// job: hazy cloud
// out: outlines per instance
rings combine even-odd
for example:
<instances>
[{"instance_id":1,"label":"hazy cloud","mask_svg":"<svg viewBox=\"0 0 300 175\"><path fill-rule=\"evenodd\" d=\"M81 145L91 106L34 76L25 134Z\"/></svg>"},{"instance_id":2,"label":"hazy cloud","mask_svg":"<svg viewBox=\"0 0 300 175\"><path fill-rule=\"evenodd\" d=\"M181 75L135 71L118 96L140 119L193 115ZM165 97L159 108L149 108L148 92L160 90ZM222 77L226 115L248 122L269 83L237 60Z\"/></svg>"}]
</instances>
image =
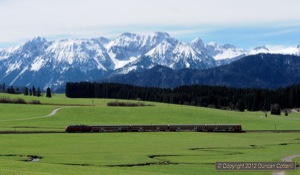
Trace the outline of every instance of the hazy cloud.
<instances>
[{"instance_id":1,"label":"hazy cloud","mask_svg":"<svg viewBox=\"0 0 300 175\"><path fill-rule=\"evenodd\" d=\"M1 18L0 29L0 43L18 41L30 38L38 35L48 37L67 35L78 37L112 36L130 30L129 32L144 32L153 28L152 32L163 29L169 30L174 33L185 33L188 31L200 30L192 26L226 26L261 25L268 23L283 23L287 24L300 22L300 0L0 0L0 14Z\"/></svg>"}]
</instances>

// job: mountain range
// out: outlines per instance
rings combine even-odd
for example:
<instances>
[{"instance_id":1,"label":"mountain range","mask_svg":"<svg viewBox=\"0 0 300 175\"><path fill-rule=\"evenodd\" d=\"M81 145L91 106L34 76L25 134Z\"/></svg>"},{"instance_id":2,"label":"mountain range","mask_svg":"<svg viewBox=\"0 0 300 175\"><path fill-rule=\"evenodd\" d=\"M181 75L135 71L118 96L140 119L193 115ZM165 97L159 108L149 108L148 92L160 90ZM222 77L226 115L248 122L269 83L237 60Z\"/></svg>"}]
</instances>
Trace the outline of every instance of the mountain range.
<instances>
[{"instance_id":1,"label":"mountain range","mask_svg":"<svg viewBox=\"0 0 300 175\"><path fill-rule=\"evenodd\" d=\"M68 81L97 81L101 80L114 81L119 77L126 75L146 73L151 70L162 69L174 72L183 72L183 74L192 74L196 71L210 70L219 66L227 65L235 61L250 55L254 55L260 53L271 53L295 55L300 55L300 46L288 49L275 51L270 51L265 46L259 47L249 51L229 44L222 45L212 42L205 44L199 37L190 42L186 42L180 41L166 33L162 32L155 32L155 33L144 35L140 35L132 33L124 33L114 39L108 39L103 37L88 39L64 39L52 41L48 41L44 38L40 37L36 37L16 47L0 50L0 81L10 85L19 86L39 86L44 89L48 87L55 89L62 87Z\"/></svg>"},{"instance_id":2,"label":"mountain range","mask_svg":"<svg viewBox=\"0 0 300 175\"><path fill-rule=\"evenodd\" d=\"M241 88L267 88L274 89L300 83L300 57L291 55L273 54L259 54L255 55L250 55L233 62L230 64L224 65L209 69L204 70L188 69L175 70L164 66L157 66L143 72L132 72L125 75L118 75L109 79L110 82L129 84L138 86L151 87L172 88L180 86L200 84L204 85L221 86Z\"/></svg>"}]
</instances>

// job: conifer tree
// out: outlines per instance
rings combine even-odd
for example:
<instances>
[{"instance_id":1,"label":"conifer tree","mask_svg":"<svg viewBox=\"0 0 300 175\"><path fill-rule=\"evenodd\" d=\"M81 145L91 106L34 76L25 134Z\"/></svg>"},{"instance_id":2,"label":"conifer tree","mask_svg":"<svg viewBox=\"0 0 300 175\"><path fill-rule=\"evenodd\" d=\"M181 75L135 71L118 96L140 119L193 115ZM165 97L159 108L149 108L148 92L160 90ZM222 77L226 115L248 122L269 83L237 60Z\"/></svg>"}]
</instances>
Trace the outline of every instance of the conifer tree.
<instances>
[{"instance_id":1,"label":"conifer tree","mask_svg":"<svg viewBox=\"0 0 300 175\"><path fill-rule=\"evenodd\" d=\"M48 87L46 91L46 97L51 98L52 97L51 93L51 89Z\"/></svg>"},{"instance_id":2,"label":"conifer tree","mask_svg":"<svg viewBox=\"0 0 300 175\"><path fill-rule=\"evenodd\" d=\"M32 88L32 95L34 96L38 95L36 93L36 90L34 86Z\"/></svg>"},{"instance_id":3,"label":"conifer tree","mask_svg":"<svg viewBox=\"0 0 300 175\"><path fill-rule=\"evenodd\" d=\"M38 97L42 96L41 91L39 86L37 89L36 97L37 96Z\"/></svg>"},{"instance_id":4,"label":"conifer tree","mask_svg":"<svg viewBox=\"0 0 300 175\"><path fill-rule=\"evenodd\" d=\"M28 87L25 87L24 91L24 95L28 96L29 95L29 91Z\"/></svg>"}]
</instances>

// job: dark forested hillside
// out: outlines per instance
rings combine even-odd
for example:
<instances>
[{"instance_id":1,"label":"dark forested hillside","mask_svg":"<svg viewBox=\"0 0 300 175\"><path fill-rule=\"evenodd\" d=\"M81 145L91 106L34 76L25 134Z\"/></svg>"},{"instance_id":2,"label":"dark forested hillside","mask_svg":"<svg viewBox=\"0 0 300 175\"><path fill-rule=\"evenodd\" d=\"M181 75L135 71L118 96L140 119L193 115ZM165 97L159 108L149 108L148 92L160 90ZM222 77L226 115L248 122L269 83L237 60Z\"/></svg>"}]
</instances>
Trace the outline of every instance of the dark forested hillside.
<instances>
[{"instance_id":1,"label":"dark forested hillside","mask_svg":"<svg viewBox=\"0 0 300 175\"><path fill-rule=\"evenodd\" d=\"M78 83L72 83L68 82L66 86L66 96L72 98L103 98L126 99L139 99L147 101L151 101L168 103L189 105L238 110L243 111L245 108L251 111L264 110L270 110L270 105L275 103L280 105L281 108L285 108L300 107L300 85L294 85L286 88L282 88L275 90L261 89L247 88L249 89L235 88L231 88L220 86L211 86L201 85L183 86L172 89L160 88L142 87L129 85L110 83L90 83L86 82Z\"/></svg>"},{"instance_id":2,"label":"dark forested hillside","mask_svg":"<svg viewBox=\"0 0 300 175\"><path fill-rule=\"evenodd\" d=\"M248 56L232 63L231 64L205 70L194 70L190 69L174 70L162 66L158 66L143 72L133 72L126 75L121 75L113 77L107 80L109 82L123 83L136 85L139 86L144 86L168 88L174 88L179 86L196 84L218 86L224 86L242 88L267 88L274 89L300 83L300 57L290 55L268 54L260 54L256 55Z\"/></svg>"}]
</instances>

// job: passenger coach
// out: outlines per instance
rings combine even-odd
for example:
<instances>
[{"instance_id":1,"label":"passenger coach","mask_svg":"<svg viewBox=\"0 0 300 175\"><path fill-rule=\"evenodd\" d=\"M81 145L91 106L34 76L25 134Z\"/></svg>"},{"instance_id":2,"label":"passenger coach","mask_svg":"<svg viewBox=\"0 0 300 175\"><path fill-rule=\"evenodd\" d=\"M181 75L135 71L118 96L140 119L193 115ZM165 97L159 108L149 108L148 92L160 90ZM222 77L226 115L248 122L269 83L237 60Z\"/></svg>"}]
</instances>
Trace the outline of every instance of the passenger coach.
<instances>
[{"instance_id":1,"label":"passenger coach","mask_svg":"<svg viewBox=\"0 0 300 175\"><path fill-rule=\"evenodd\" d=\"M213 124L191 125L182 125L176 124L178 125L97 125L93 126L83 125L71 125L66 127L66 132L150 132L169 131L181 131L208 132L241 132L242 128L240 124Z\"/></svg>"}]
</instances>

